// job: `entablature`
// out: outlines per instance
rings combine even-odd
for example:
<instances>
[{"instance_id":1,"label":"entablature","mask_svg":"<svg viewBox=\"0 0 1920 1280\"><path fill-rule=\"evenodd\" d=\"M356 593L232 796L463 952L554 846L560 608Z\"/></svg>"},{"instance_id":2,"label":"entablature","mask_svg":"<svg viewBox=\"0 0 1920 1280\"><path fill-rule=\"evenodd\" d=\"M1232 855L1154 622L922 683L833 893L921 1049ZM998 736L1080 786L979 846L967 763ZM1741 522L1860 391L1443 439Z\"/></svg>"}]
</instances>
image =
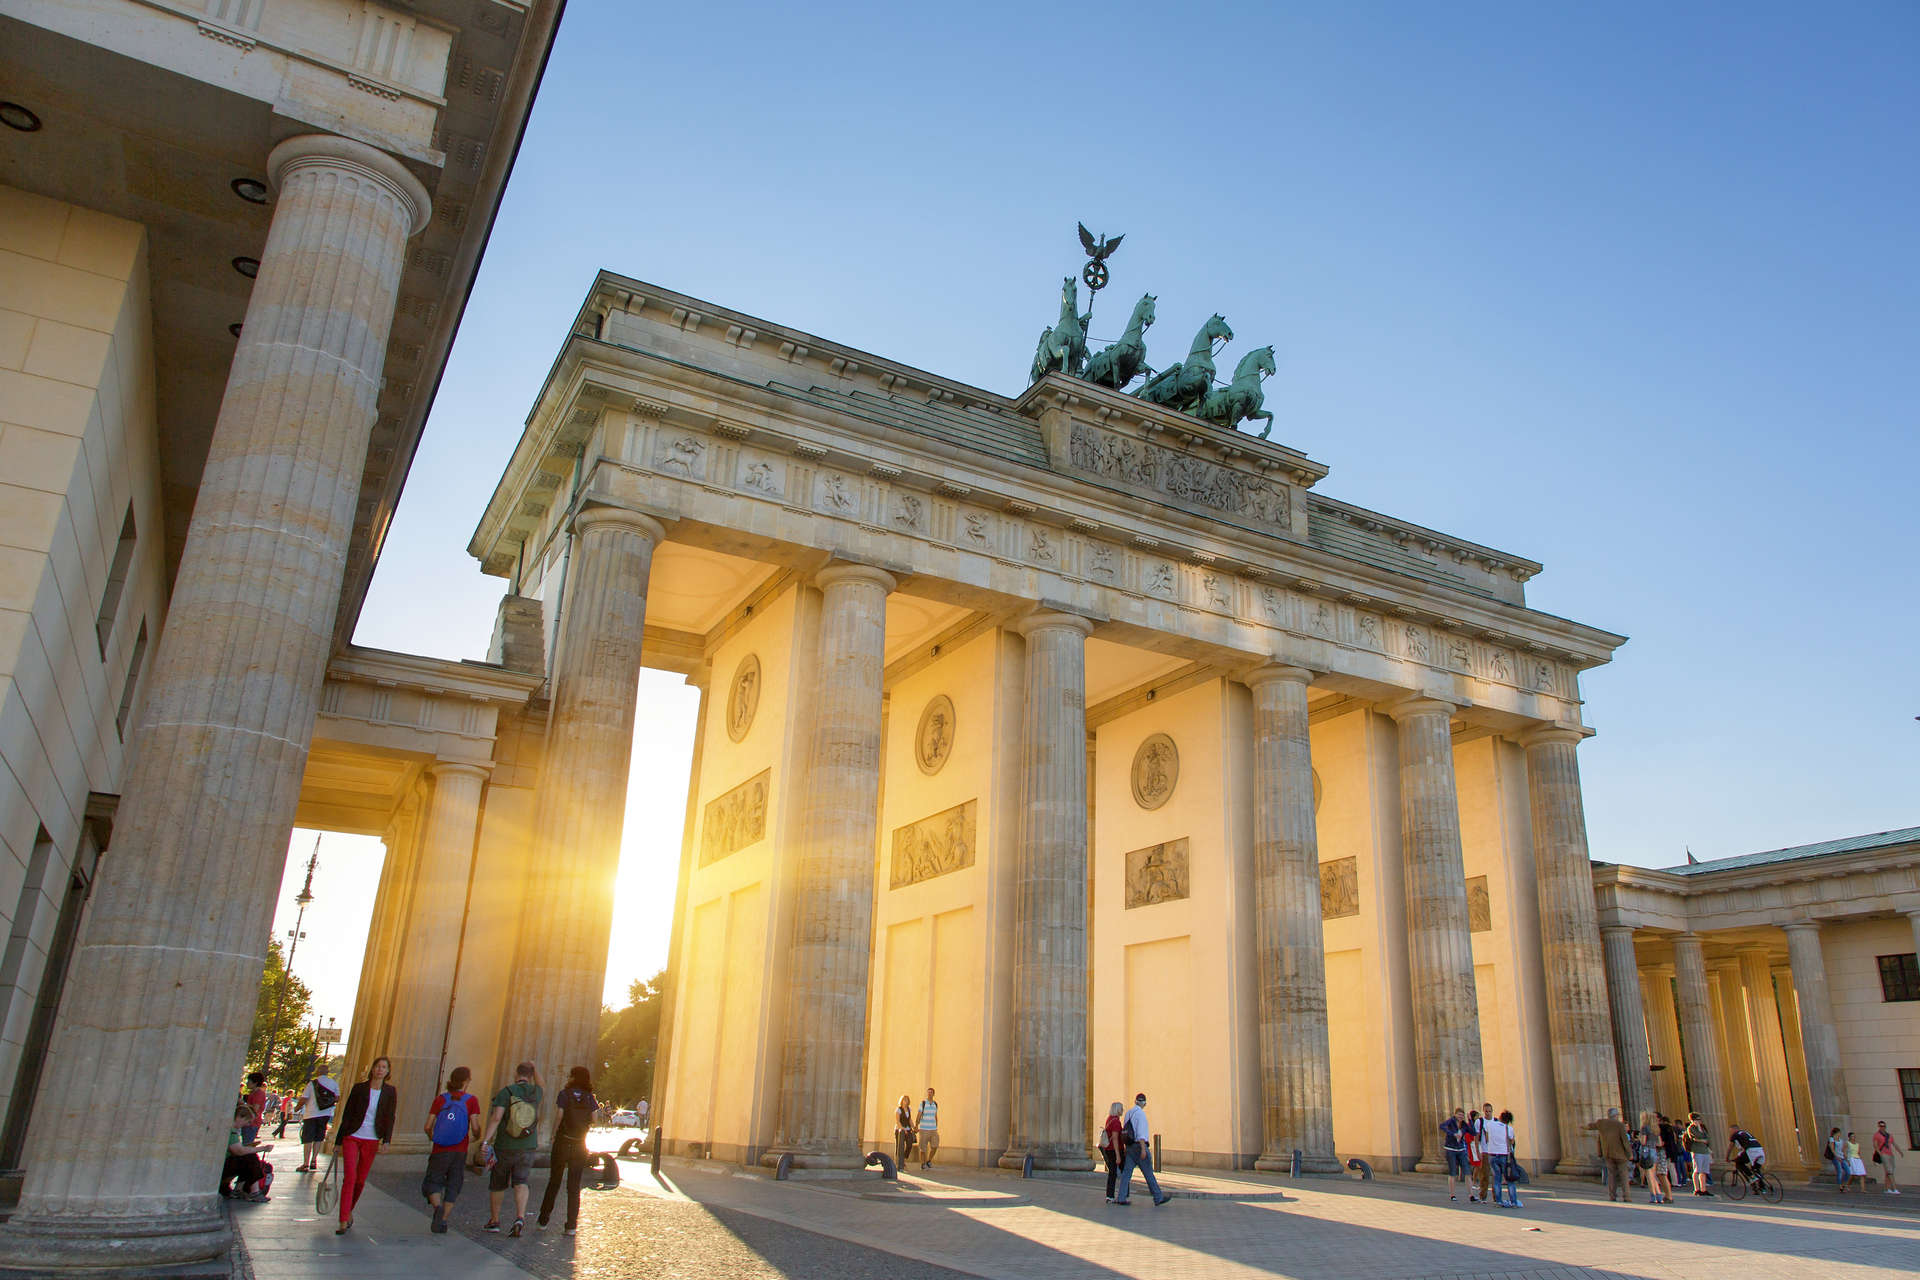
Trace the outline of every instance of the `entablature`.
<instances>
[{"instance_id":1,"label":"entablature","mask_svg":"<svg viewBox=\"0 0 1920 1280\"><path fill-rule=\"evenodd\" d=\"M1920 846L1753 866L1694 875L1612 864L1594 863L1593 876L1600 924L1664 930L1703 932L1898 915L1920 908Z\"/></svg>"}]
</instances>

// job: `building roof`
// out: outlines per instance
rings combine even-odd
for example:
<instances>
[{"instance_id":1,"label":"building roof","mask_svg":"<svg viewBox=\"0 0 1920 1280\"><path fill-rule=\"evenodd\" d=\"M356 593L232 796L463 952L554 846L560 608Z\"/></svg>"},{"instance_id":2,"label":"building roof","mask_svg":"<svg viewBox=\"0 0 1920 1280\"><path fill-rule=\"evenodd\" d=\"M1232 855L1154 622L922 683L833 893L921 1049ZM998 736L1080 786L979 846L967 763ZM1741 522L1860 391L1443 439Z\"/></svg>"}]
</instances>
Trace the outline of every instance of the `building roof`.
<instances>
[{"instance_id":1,"label":"building roof","mask_svg":"<svg viewBox=\"0 0 1920 1280\"><path fill-rule=\"evenodd\" d=\"M1908 843L1920 842L1920 827L1912 827L1712 860L1662 869L1674 875L1694 875L1726 870L1734 870L1832 855L1856 853Z\"/></svg>"}]
</instances>

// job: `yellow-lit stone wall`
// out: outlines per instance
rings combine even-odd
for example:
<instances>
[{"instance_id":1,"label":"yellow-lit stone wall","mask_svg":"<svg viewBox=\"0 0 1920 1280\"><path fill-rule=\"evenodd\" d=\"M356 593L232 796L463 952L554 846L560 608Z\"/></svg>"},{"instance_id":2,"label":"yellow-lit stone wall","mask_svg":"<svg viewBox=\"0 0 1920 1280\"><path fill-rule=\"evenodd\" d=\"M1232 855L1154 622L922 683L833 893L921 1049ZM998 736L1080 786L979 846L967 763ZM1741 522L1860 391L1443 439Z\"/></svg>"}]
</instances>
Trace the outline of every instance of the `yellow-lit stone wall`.
<instances>
[{"instance_id":1,"label":"yellow-lit stone wall","mask_svg":"<svg viewBox=\"0 0 1920 1280\"><path fill-rule=\"evenodd\" d=\"M1868 1133L1883 1119L1904 1152L1910 1141L1899 1089L1898 1070L1920 1070L1920 1001L1885 1001L1876 957L1915 952L1915 928L1905 916L1888 919L1831 924L1823 929L1821 938L1848 1099L1864 1160L1869 1149ZM1901 1183L1911 1182L1920 1163L1909 1156L1899 1168ZM1869 1173L1880 1172L1869 1162Z\"/></svg>"},{"instance_id":2,"label":"yellow-lit stone wall","mask_svg":"<svg viewBox=\"0 0 1920 1280\"><path fill-rule=\"evenodd\" d=\"M1154 701L1103 724L1095 731L1092 919L1091 1118L1103 1119L1109 1104L1145 1091L1153 1130L1162 1136L1166 1160L1216 1167L1250 1165L1261 1144L1253 925L1249 870L1251 851L1251 710L1246 691L1216 680ZM1136 752L1154 734L1166 734L1178 749L1179 771L1172 793L1155 809L1137 803L1132 780ZM1186 841L1186 897L1167 897L1168 874L1147 867L1157 847L1162 866L1178 864L1174 842ZM1140 865L1133 872L1135 906L1129 908L1129 852Z\"/></svg>"},{"instance_id":3,"label":"yellow-lit stone wall","mask_svg":"<svg viewBox=\"0 0 1920 1280\"><path fill-rule=\"evenodd\" d=\"M941 1164L990 1165L1006 1142L1010 1009L1014 855L1019 823L1017 763L1023 640L998 630L984 633L899 681L889 690L877 866L864 1129L868 1147L891 1150L894 1109L902 1093L910 1095L916 1108L930 1086L941 1105ZM951 747L934 773L921 768L921 727L932 703L944 697L953 707Z\"/></svg>"},{"instance_id":4,"label":"yellow-lit stone wall","mask_svg":"<svg viewBox=\"0 0 1920 1280\"><path fill-rule=\"evenodd\" d=\"M11 930L24 916L26 947L0 974L0 1110L2 1114L77 850L89 790L117 795L140 698L140 674L150 660L166 617L146 236L140 225L0 186L0 917L0 929ZM135 536L122 550L122 535L130 514Z\"/></svg>"},{"instance_id":5,"label":"yellow-lit stone wall","mask_svg":"<svg viewBox=\"0 0 1920 1280\"><path fill-rule=\"evenodd\" d=\"M692 852L666 1104L673 1128L668 1139L676 1152L698 1142L718 1158L750 1161L774 1139L786 996L785 941L791 930L787 828L798 807L795 788L802 785L808 711L805 702L819 598L810 588L793 588L764 604L713 650L690 835ZM737 796L764 773L768 777L758 836L705 860L709 825L720 823L730 794ZM736 742L728 727L734 681L749 657L758 659L756 705L743 735Z\"/></svg>"}]
</instances>

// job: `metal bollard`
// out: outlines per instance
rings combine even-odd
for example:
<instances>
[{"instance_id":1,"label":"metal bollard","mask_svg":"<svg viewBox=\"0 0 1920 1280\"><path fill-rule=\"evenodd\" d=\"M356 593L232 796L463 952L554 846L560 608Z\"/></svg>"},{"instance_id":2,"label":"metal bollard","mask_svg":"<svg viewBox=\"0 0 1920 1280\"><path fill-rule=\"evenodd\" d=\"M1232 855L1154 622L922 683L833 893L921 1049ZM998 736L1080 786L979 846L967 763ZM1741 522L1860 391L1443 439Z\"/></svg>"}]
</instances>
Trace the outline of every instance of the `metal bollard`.
<instances>
[{"instance_id":1,"label":"metal bollard","mask_svg":"<svg viewBox=\"0 0 1920 1280\"><path fill-rule=\"evenodd\" d=\"M1302 1175L1302 1164L1303 1154L1300 1149L1296 1148L1292 1150L1289 1177L1297 1179Z\"/></svg>"},{"instance_id":2,"label":"metal bollard","mask_svg":"<svg viewBox=\"0 0 1920 1280\"><path fill-rule=\"evenodd\" d=\"M1153 1168L1156 1175L1163 1170L1162 1149L1162 1135L1156 1132L1153 1136Z\"/></svg>"},{"instance_id":3,"label":"metal bollard","mask_svg":"<svg viewBox=\"0 0 1920 1280\"><path fill-rule=\"evenodd\" d=\"M775 1176L777 1180L788 1180L794 1163L793 1154L789 1152L781 1156L777 1164Z\"/></svg>"},{"instance_id":4,"label":"metal bollard","mask_svg":"<svg viewBox=\"0 0 1920 1280\"><path fill-rule=\"evenodd\" d=\"M1021 1175L1023 1179L1031 1179L1034 1174L1034 1155L1029 1151L1024 1157Z\"/></svg>"},{"instance_id":5,"label":"metal bollard","mask_svg":"<svg viewBox=\"0 0 1920 1280\"><path fill-rule=\"evenodd\" d=\"M650 1167L651 1174L658 1179L662 1148L662 1141L661 1132L657 1125L650 1134L651 1144Z\"/></svg>"}]
</instances>

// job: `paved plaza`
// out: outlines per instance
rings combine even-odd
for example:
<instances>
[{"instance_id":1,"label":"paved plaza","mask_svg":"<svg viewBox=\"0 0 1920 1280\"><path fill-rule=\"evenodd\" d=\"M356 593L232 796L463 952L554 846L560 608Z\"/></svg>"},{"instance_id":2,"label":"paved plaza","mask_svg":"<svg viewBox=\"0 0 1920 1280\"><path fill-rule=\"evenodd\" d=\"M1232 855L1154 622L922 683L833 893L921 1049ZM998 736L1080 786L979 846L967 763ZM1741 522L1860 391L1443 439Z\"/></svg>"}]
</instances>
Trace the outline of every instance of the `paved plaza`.
<instances>
[{"instance_id":1,"label":"paved plaza","mask_svg":"<svg viewBox=\"0 0 1920 1280\"><path fill-rule=\"evenodd\" d=\"M1819 1277L1823 1280L1908 1276L1920 1271L1920 1213L1873 1196L1857 1204L1795 1186L1782 1206L1687 1200L1672 1207L1610 1204L1591 1184L1551 1178L1526 1189L1524 1210L1512 1211L1449 1203L1439 1179L1311 1180L1170 1173L1164 1181L1178 1198L1158 1210L1140 1193L1128 1209L1104 1204L1098 1180L1023 1180L993 1173L905 1175L898 1187L862 1180L775 1182L719 1164L668 1161L657 1184L640 1164L623 1165L627 1180L619 1189L584 1192L580 1234L568 1240L555 1224L517 1240L483 1233L485 1191L471 1180L450 1235L430 1236L413 1173L388 1160L370 1185L353 1233L337 1239L313 1212L308 1181L284 1178L273 1204L234 1209L256 1280L423 1280L443 1276L496 1280L648 1277L945 1280L950 1277L1177 1280L1183 1277L1344 1277L1367 1280L1443 1277L1670 1280Z\"/></svg>"}]
</instances>

